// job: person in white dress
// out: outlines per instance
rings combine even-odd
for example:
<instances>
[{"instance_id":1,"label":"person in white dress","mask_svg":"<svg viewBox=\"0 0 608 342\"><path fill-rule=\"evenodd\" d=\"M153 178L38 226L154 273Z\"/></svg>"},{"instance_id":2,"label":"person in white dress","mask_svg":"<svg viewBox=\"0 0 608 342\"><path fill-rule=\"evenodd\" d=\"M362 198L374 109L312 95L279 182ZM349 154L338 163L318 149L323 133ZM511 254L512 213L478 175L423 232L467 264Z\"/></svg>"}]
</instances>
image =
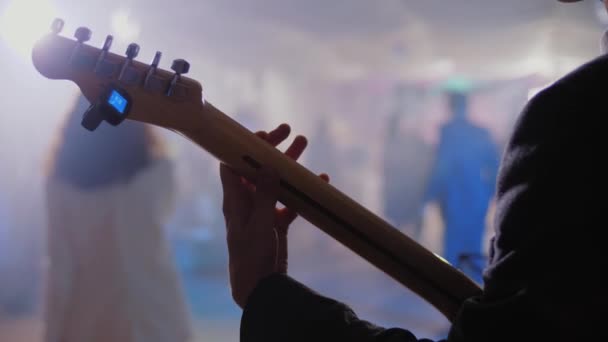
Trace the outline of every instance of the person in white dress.
<instances>
[{"instance_id":1,"label":"person in white dress","mask_svg":"<svg viewBox=\"0 0 608 342\"><path fill-rule=\"evenodd\" d=\"M150 127L140 123L126 121L116 127L103 124L94 133L81 128L80 121L88 103L81 97L60 134L50 162L46 187L48 214L48 257L45 292L45 325L44 342L182 342L191 340L190 311L184 299L183 290L163 226L172 210L174 192L173 167L159 138L153 135Z\"/></svg>"}]
</instances>

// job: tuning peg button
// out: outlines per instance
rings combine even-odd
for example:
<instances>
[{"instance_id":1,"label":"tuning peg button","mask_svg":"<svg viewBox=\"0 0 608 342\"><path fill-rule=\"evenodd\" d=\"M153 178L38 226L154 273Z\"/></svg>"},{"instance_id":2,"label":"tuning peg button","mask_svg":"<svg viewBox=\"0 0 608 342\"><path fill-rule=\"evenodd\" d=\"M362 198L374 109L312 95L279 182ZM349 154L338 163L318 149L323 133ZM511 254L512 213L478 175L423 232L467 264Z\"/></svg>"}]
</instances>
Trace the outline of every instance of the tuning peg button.
<instances>
[{"instance_id":1,"label":"tuning peg button","mask_svg":"<svg viewBox=\"0 0 608 342\"><path fill-rule=\"evenodd\" d=\"M132 59L136 58L139 53L140 49L140 47L138 44L132 43L130 43L126 51L126 55L128 59L132 60Z\"/></svg>"},{"instance_id":2,"label":"tuning peg button","mask_svg":"<svg viewBox=\"0 0 608 342\"><path fill-rule=\"evenodd\" d=\"M78 54L80 49L84 42L90 40L91 36L92 33L90 29L85 27L80 27L75 31L74 36L77 40L77 43L72 52L70 59L70 63L75 63Z\"/></svg>"},{"instance_id":3,"label":"tuning peg button","mask_svg":"<svg viewBox=\"0 0 608 342\"><path fill-rule=\"evenodd\" d=\"M126 51L126 55L127 57L122 65L120 73L118 77L119 80L123 80L123 78L127 69L131 63L134 58L136 58L139 53L140 48L138 44L132 43L130 43Z\"/></svg>"},{"instance_id":4,"label":"tuning peg button","mask_svg":"<svg viewBox=\"0 0 608 342\"><path fill-rule=\"evenodd\" d=\"M175 73L172 78L169 86L166 93L167 96L171 96L174 92L175 86L179 80L182 74L188 73L190 66L188 62L182 59L177 59L173 61L171 68Z\"/></svg>"},{"instance_id":5,"label":"tuning peg button","mask_svg":"<svg viewBox=\"0 0 608 342\"><path fill-rule=\"evenodd\" d=\"M92 32L89 28L85 27L79 27L75 32L74 36L80 44L81 43L82 43L90 40L92 33Z\"/></svg>"},{"instance_id":6,"label":"tuning peg button","mask_svg":"<svg viewBox=\"0 0 608 342\"><path fill-rule=\"evenodd\" d=\"M171 70L172 69L178 75L184 74L188 73L190 66L190 64L186 61L182 59L177 59L172 62Z\"/></svg>"},{"instance_id":7,"label":"tuning peg button","mask_svg":"<svg viewBox=\"0 0 608 342\"><path fill-rule=\"evenodd\" d=\"M57 18L52 21L51 29L52 33L56 35L60 33L63 29L64 25L64 21L62 19L58 18Z\"/></svg>"}]
</instances>

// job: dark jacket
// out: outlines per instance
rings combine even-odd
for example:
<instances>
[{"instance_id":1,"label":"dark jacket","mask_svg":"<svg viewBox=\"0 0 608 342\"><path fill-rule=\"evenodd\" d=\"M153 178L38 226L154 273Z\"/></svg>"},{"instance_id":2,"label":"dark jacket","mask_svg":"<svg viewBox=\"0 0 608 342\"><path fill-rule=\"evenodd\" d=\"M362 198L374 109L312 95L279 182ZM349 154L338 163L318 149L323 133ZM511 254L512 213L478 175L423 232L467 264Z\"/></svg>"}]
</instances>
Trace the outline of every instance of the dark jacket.
<instances>
[{"instance_id":1,"label":"dark jacket","mask_svg":"<svg viewBox=\"0 0 608 342\"><path fill-rule=\"evenodd\" d=\"M608 283L602 279L608 267L603 231L607 227L603 217L608 208L606 198L607 157L606 111L608 107L608 56L601 56L575 70L538 94L526 106L516 125L503 157L497 181L497 207L495 219L496 232L490 252L490 263L484 274L484 290L482 295L465 302L447 338L450 342L537 341L608 341ZM285 275L274 275L261 282L249 299L242 318L241 336L243 342L256 341L419 341L405 329L378 327L359 319L346 305L319 295Z\"/></svg>"}]
</instances>

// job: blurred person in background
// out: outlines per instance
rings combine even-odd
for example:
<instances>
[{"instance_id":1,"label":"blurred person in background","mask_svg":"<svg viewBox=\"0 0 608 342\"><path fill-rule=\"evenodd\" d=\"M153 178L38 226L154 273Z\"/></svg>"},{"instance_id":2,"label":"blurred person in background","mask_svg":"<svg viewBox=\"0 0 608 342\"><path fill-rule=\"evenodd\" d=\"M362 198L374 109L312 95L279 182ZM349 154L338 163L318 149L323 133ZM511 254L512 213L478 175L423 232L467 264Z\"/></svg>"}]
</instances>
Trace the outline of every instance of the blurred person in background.
<instances>
[{"instance_id":1,"label":"blurred person in background","mask_svg":"<svg viewBox=\"0 0 608 342\"><path fill-rule=\"evenodd\" d=\"M442 255L451 264L457 267L461 267L466 274L479 283L482 281L482 271L485 264L482 251L484 234L486 227L486 218L494 193L499 163L499 150L487 130L472 123L468 117L468 94L454 91L448 93L448 101L451 117L441 128L438 146L436 151L435 160L425 194L424 203L438 203L444 224L443 250Z\"/></svg>"},{"instance_id":2,"label":"blurred person in background","mask_svg":"<svg viewBox=\"0 0 608 342\"><path fill-rule=\"evenodd\" d=\"M93 134L80 126L82 115L89 104L82 96L75 105L58 137L57 147L53 153L46 186L46 195L48 211L48 268L46 273L45 342L184 342L190 339L190 320L188 308L183 298L181 285L164 229L173 208L174 189L173 166L159 137L154 134L149 125L127 121L117 127L103 125Z\"/></svg>"}]
</instances>

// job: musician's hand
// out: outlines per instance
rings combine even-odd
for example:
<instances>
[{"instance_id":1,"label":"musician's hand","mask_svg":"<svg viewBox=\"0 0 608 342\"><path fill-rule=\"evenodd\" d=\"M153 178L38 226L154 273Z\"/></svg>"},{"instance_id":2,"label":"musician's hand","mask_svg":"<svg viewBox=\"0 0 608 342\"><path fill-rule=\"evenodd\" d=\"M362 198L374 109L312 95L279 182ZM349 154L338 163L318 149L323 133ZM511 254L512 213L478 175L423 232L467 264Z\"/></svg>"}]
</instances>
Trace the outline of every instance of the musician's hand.
<instances>
[{"instance_id":1,"label":"musician's hand","mask_svg":"<svg viewBox=\"0 0 608 342\"><path fill-rule=\"evenodd\" d=\"M224 194L223 209L226 222L230 279L233 299L242 309L245 305L248 297L260 280L271 274L279 272L283 273L287 272L287 233L289 225L296 219L297 213L287 208L277 208L280 181L278 175L272 170L262 167L256 176L253 184L238 175L222 163L220 167L220 173ZM284 124L269 133L259 131L257 135L275 147L285 140L290 134L290 127ZM306 138L302 136L297 136L284 154L297 160L305 149L307 144ZM321 175L322 179L328 180L327 175Z\"/></svg>"}]
</instances>

